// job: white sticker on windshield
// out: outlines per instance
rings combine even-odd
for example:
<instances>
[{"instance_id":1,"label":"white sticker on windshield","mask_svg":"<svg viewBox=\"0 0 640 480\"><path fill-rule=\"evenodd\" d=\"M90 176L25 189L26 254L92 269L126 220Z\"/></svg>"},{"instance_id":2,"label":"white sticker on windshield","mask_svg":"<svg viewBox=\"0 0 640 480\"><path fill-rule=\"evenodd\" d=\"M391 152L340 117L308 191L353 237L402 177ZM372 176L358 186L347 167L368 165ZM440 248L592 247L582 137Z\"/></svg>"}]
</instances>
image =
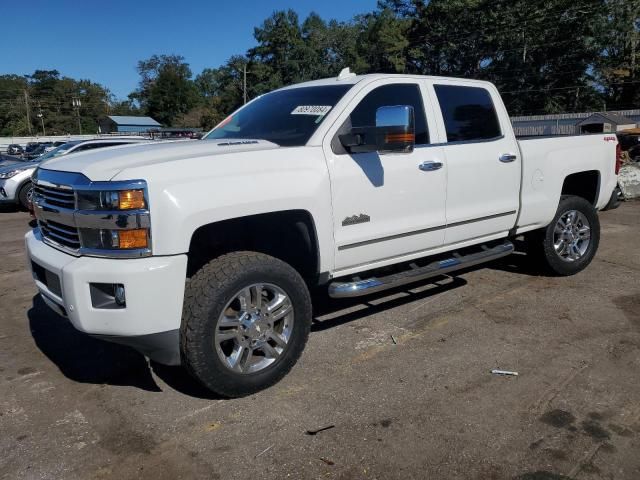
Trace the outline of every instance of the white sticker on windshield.
<instances>
[{"instance_id":1,"label":"white sticker on windshield","mask_svg":"<svg viewBox=\"0 0 640 480\"><path fill-rule=\"evenodd\" d=\"M290 113L293 115L302 115L323 116L327 114L331 110L332 106L314 105L302 105L297 107Z\"/></svg>"}]
</instances>

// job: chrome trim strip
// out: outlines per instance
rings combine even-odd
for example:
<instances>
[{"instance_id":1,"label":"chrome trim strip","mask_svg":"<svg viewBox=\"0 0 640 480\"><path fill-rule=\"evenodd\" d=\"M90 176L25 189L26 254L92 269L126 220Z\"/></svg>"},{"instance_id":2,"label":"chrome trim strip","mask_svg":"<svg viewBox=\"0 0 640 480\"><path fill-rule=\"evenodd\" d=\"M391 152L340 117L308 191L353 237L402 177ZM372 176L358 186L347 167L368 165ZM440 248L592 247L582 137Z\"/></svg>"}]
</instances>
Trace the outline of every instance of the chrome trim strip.
<instances>
[{"instance_id":1,"label":"chrome trim strip","mask_svg":"<svg viewBox=\"0 0 640 480\"><path fill-rule=\"evenodd\" d=\"M464 221L455 222L450 224L447 224L446 228L455 227L480 221L483 221L510 215L516 214L517 212L516 210L512 210L507 212L495 214L468 220Z\"/></svg>"},{"instance_id":2,"label":"chrome trim strip","mask_svg":"<svg viewBox=\"0 0 640 480\"><path fill-rule=\"evenodd\" d=\"M136 189L141 189L146 190L146 182L143 180L128 180L126 181L102 181L92 182L86 185L81 185L75 188L75 191L114 191Z\"/></svg>"},{"instance_id":3,"label":"chrome trim strip","mask_svg":"<svg viewBox=\"0 0 640 480\"><path fill-rule=\"evenodd\" d=\"M48 204L40 199L36 199L33 204L34 208L38 210L37 217L45 222L52 221L73 228L85 228L108 229L117 230L139 228L150 228L150 214L148 210L111 211L89 210L73 210Z\"/></svg>"},{"instance_id":4,"label":"chrome trim strip","mask_svg":"<svg viewBox=\"0 0 640 480\"><path fill-rule=\"evenodd\" d=\"M75 212L73 217L75 225L79 228L106 229L116 230L145 228L150 228L150 215L148 210L112 211L102 211L80 210Z\"/></svg>"},{"instance_id":5,"label":"chrome trim strip","mask_svg":"<svg viewBox=\"0 0 640 480\"><path fill-rule=\"evenodd\" d=\"M463 145L481 143L488 143L498 141L505 138L504 134L499 136L486 139L465 140L446 142L442 142L426 144L415 145L415 149L421 148L438 147L458 145Z\"/></svg>"},{"instance_id":6,"label":"chrome trim strip","mask_svg":"<svg viewBox=\"0 0 640 480\"><path fill-rule=\"evenodd\" d=\"M71 227L75 227L73 220L73 214L74 210L56 206L47 203L39 198L34 197L32 204L38 220L51 221L49 220Z\"/></svg>"},{"instance_id":7,"label":"chrome trim strip","mask_svg":"<svg viewBox=\"0 0 640 480\"><path fill-rule=\"evenodd\" d=\"M444 229L447 227L444 225L414 231L382 237L377 238L353 243L339 246L337 250L344 250L368 245L381 242L397 239L409 236L422 234L440 230Z\"/></svg>"},{"instance_id":8,"label":"chrome trim strip","mask_svg":"<svg viewBox=\"0 0 640 480\"><path fill-rule=\"evenodd\" d=\"M344 250L372 244L410 236L422 234L463 225L511 215L518 212L514 210L512 211L506 212L477 218L434 227L387 236L339 246L337 250Z\"/></svg>"},{"instance_id":9,"label":"chrome trim strip","mask_svg":"<svg viewBox=\"0 0 640 480\"><path fill-rule=\"evenodd\" d=\"M137 249L106 250L84 248L79 249L79 254L93 257L104 258L117 259L138 258L150 256L152 252L151 248Z\"/></svg>"}]
</instances>

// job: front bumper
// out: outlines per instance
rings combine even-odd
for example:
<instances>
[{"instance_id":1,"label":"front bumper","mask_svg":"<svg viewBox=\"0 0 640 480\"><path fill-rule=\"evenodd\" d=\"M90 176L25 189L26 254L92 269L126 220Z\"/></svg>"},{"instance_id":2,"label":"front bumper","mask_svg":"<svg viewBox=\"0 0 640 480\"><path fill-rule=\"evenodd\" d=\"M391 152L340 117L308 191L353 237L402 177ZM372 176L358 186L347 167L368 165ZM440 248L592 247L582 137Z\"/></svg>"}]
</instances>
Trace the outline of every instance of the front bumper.
<instances>
[{"instance_id":1,"label":"front bumper","mask_svg":"<svg viewBox=\"0 0 640 480\"><path fill-rule=\"evenodd\" d=\"M103 339L132 346L151 358L165 364L179 364L179 352L178 331L180 326L186 275L187 255L180 255L134 259L111 259L88 257L75 257L55 249L45 244L37 228L25 235L26 248L30 267L35 270L31 262L35 263L39 275L34 272L34 280L39 291L46 303L60 314L67 316L76 329ZM126 292L126 307L118 309L96 308L92 305L90 283L123 284ZM46 271L48 277L42 282L42 271L38 266Z\"/></svg>"}]
</instances>

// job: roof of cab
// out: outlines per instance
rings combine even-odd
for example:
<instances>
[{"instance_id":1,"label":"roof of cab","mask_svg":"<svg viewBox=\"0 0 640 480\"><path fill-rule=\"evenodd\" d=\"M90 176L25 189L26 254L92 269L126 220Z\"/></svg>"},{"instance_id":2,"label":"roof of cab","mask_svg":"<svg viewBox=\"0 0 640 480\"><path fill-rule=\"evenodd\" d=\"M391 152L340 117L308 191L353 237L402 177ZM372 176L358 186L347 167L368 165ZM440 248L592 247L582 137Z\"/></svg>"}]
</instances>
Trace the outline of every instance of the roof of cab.
<instances>
[{"instance_id":1,"label":"roof of cab","mask_svg":"<svg viewBox=\"0 0 640 480\"><path fill-rule=\"evenodd\" d=\"M468 83L474 83L486 85L491 85L491 82L481 80L462 78L438 76L431 76L408 74L378 74L351 75L341 79L340 77L333 77L294 84L284 87L278 90L284 90L305 87L319 86L338 85L342 84L353 85L366 80L371 81L390 78L399 78L421 80L441 80L456 81Z\"/></svg>"}]
</instances>

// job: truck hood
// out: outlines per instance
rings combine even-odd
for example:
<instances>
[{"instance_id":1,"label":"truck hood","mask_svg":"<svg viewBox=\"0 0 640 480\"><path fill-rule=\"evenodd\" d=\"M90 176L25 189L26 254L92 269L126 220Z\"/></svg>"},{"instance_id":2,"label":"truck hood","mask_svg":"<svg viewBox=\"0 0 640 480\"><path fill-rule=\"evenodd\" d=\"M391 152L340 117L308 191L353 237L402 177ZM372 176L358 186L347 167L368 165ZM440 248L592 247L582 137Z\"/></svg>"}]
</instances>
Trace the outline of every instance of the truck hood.
<instances>
[{"instance_id":1,"label":"truck hood","mask_svg":"<svg viewBox=\"0 0 640 480\"><path fill-rule=\"evenodd\" d=\"M158 141L147 143L140 143L100 149L57 157L40 163L41 168L59 171L81 173L93 181L109 181L125 169L149 166L199 157L211 157L219 155L259 150L267 150L281 148L276 144L264 140L244 139L224 140L164 141Z\"/></svg>"}]
</instances>

